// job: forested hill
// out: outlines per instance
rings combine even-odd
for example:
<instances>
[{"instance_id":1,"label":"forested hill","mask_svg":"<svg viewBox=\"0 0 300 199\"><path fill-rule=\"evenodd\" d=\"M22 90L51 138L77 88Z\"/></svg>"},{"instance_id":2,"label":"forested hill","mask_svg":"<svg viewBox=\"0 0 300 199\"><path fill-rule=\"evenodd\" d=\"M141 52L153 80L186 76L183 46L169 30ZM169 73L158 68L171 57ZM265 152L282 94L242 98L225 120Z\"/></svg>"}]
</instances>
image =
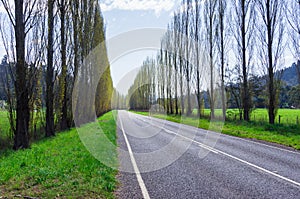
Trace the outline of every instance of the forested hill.
<instances>
[{"instance_id":1,"label":"forested hill","mask_svg":"<svg viewBox=\"0 0 300 199\"><path fill-rule=\"evenodd\" d=\"M283 71L282 81L283 81L289 86L294 86L298 85L298 78L297 73L298 75L297 66L295 62L291 67L287 68ZM299 65L300 63L300 62L298 63Z\"/></svg>"}]
</instances>

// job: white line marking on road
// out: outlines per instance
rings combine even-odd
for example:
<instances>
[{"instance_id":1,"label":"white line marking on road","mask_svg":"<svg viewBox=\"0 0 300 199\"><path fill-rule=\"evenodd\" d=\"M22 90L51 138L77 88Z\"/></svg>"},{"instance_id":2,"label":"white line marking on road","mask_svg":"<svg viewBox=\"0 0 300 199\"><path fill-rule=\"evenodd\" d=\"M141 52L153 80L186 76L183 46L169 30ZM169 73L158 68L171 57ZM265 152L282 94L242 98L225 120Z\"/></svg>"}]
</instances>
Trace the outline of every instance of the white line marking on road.
<instances>
[{"instance_id":1,"label":"white line marking on road","mask_svg":"<svg viewBox=\"0 0 300 199\"><path fill-rule=\"evenodd\" d=\"M209 146L206 145L196 141L189 138L176 133L164 128L160 127L156 125L153 124L151 125L161 129L170 134L173 134L181 137L185 139L193 142L199 144L199 146L208 150L216 154L221 154L228 157L238 161L252 167L269 174L281 179L295 185L300 187L300 183L283 176L280 175L274 172L268 170L256 165L246 161L234 156L224 152L217 149L214 149Z\"/></svg>"},{"instance_id":2,"label":"white line marking on road","mask_svg":"<svg viewBox=\"0 0 300 199\"><path fill-rule=\"evenodd\" d=\"M236 160L250 166L262 171L269 174L286 181L291 183L295 185L300 187L300 183L283 176L279 175L280 174L275 173L263 168L256 165L248 162L246 161L231 155L221 151L217 150L220 153L226 156Z\"/></svg>"},{"instance_id":3,"label":"white line marking on road","mask_svg":"<svg viewBox=\"0 0 300 199\"><path fill-rule=\"evenodd\" d=\"M159 128L160 128L166 132L170 134L173 134L187 140L197 144L199 144L197 145L203 148L216 154L218 154L218 152L212 148L199 142L189 138L176 133L164 128L159 127L155 125L152 126L155 126Z\"/></svg>"},{"instance_id":4,"label":"white line marking on road","mask_svg":"<svg viewBox=\"0 0 300 199\"><path fill-rule=\"evenodd\" d=\"M300 155L300 153L299 151L295 151L282 148L266 144L255 141L249 140L242 138L237 137L224 134L215 132L213 132L221 135L225 137L228 137L239 140L251 143L258 145L260 145L275 149L282 151L283 151L295 154ZM160 122L161 123L158 118L150 117L152 116L146 116L140 115L138 116L144 117L148 119L155 119L156 122ZM202 129L187 125L181 124L182 125L189 128L193 128L198 130L209 131L209 130ZM176 123L165 120L166 121L169 123L173 124L178 125L178 123ZM211 130L210 132L212 132Z\"/></svg>"},{"instance_id":5,"label":"white line marking on road","mask_svg":"<svg viewBox=\"0 0 300 199\"><path fill-rule=\"evenodd\" d=\"M142 178L141 174L139 170L135 159L130 145L122 123L121 117L119 117L120 121L121 128L128 150L130 157L134 170L135 173L140 187L142 192L143 196L144 199L150 199L150 197L144 182Z\"/></svg>"},{"instance_id":6,"label":"white line marking on road","mask_svg":"<svg viewBox=\"0 0 300 199\"><path fill-rule=\"evenodd\" d=\"M245 139L237 137L231 136L229 137L233 137L235 139L241 140L246 142L253 143L259 145L265 146L271 148L283 151L295 154L300 155L300 153L299 152L286 149L281 148L274 146L262 143L255 141ZM227 136L228 136L230 135L225 135ZM222 134L224 135L226 134Z\"/></svg>"}]
</instances>

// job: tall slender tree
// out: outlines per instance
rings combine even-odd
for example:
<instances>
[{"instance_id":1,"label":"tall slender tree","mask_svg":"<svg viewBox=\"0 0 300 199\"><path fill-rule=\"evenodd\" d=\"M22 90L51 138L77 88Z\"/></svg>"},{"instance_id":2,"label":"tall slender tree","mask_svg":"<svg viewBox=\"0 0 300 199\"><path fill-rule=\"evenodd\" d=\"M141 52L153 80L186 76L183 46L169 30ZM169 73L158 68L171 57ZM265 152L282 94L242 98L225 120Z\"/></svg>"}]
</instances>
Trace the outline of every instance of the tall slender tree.
<instances>
[{"instance_id":1,"label":"tall slender tree","mask_svg":"<svg viewBox=\"0 0 300 199\"><path fill-rule=\"evenodd\" d=\"M180 24L178 13L176 13L174 14L173 23L173 41L174 43L172 53L173 51L173 56L174 72L175 72L174 76L175 80L174 84L175 96L175 114L178 115L179 113L179 108L178 91L178 54L179 54L178 51L179 45L178 41L179 37L178 27Z\"/></svg>"},{"instance_id":2,"label":"tall slender tree","mask_svg":"<svg viewBox=\"0 0 300 199\"><path fill-rule=\"evenodd\" d=\"M288 33L289 33L289 37L291 41L291 49L295 58L297 61L296 67L297 65L298 79L300 85L300 16L300 0L295 0L293 1L292 1L288 4L286 4L286 17L288 22L290 26Z\"/></svg>"},{"instance_id":3,"label":"tall slender tree","mask_svg":"<svg viewBox=\"0 0 300 199\"><path fill-rule=\"evenodd\" d=\"M202 30L201 11L201 3L200 5L199 1L195 0L194 3L195 3L195 7L193 21L194 37L195 47L194 51L195 50L194 54L195 54L195 66L196 86L197 105L198 107L198 117L200 117L201 113L202 102L201 93L201 83L203 68L203 66L201 62L201 57L199 57L204 55L201 55L201 49L200 49L202 44L201 37Z\"/></svg>"},{"instance_id":4,"label":"tall slender tree","mask_svg":"<svg viewBox=\"0 0 300 199\"><path fill-rule=\"evenodd\" d=\"M48 37L47 58L47 70L46 83L47 87L46 94L46 137L54 136L55 134L54 119L54 67L53 63L54 45L54 10L55 0L48 0Z\"/></svg>"},{"instance_id":5,"label":"tall slender tree","mask_svg":"<svg viewBox=\"0 0 300 199\"><path fill-rule=\"evenodd\" d=\"M186 115L189 116L192 114L191 95L191 80L192 70L192 66L190 62L191 47L190 38L191 29L190 22L190 17L192 10L192 4L191 0L184 0L183 2L185 9L184 8L185 12L183 15L184 19L184 31L185 37L184 41L185 49L185 56L184 77L186 78L187 96L187 106Z\"/></svg>"},{"instance_id":6,"label":"tall slender tree","mask_svg":"<svg viewBox=\"0 0 300 199\"><path fill-rule=\"evenodd\" d=\"M234 7L234 11L233 16L234 22L231 28L234 37L236 42L237 47L235 53L236 57L238 61L237 65L241 66L242 76L242 101L243 117L245 121L249 121L250 119L251 100L250 96L249 87L249 81L248 83L249 77L250 67L252 62L253 52L253 44L255 25L255 9L253 0L239 0L237 1L233 0L232 3Z\"/></svg>"},{"instance_id":7,"label":"tall slender tree","mask_svg":"<svg viewBox=\"0 0 300 199\"><path fill-rule=\"evenodd\" d=\"M226 117L226 106L225 87L225 75L226 55L226 49L227 45L226 41L227 37L227 29L225 24L227 11L227 5L226 0L218 0L218 13L219 17L218 30L219 35L218 36L218 45L220 57L220 61L221 79L221 88L222 108L222 113L224 120Z\"/></svg>"},{"instance_id":8,"label":"tall slender tree","mask_svg":"<svg viewBox=\"0 0 300 199\"><path fill-rule=\"evenodd\" d=\"M65 130L69 128L68 123L68 115L67 110L68 112L67 101L67 85L68 87L67 78L68 69L67 66L67 43L66 18L68 3L66 0L58 0L58 5L60 16L60 38L61 48L60 46L61 52L61 72L59 81L60 89L60 107L61 111L60 120L60 128L61 130Z\"/></svg>"},{"instance_id":9,"label":"tall slender tree","mask_svg":"<svg viewBox=\"0 0 300 199\"><path fill-rule=\"evenodd\" d=\"M284 28L282 18L283 20L283 15L284 1L278 0L256 0L257 9L260 15L261 20L258 24L258 28L260 36L261 43L260 50L260 57L262 61L262 65L266 68L268 80L267 82L268 90L268 100L269 124L275 124L276 111L278 106L278 92L279 86L275 75L275 71L277 70L280 63L280 59L282 58L284 45L283 44Z\"/></svg>"},{"instance_id":10,"label":"tall slender tree","mask_svg":"<svg viewBox=\"0 0 300 199\"><path fill-rule=\"evenodd\" d=\"M210 69L209 73L210 77L210 85L209 92L210 100L211 118L214 119L215 117L215 65L214 61L215 57L215 46L216 24L217 20L216 16L217 0L208 0L204 2L204 17L206 28L207 28L206 33L206 41L207 49L209 53L209 63Z\"/></svg>"},{"instance_id":11,"label":"tall slender tree","mask_svg":"<svg viewBox=\"0 0 300 199\"><path fill-rule=\"evenodd\" d=\"M9 0L1 0L1 1L14 28L16 60L15 59L16 77L15 83L16 101L16 130L14 133L14 145L13 147L15 150L27 148L29 147L29 122L30 118L29 97L29 85L28 68L25 60L26 42L26 37L29 31L32 29L36 19L37 13L36 6L38 2L37 0L30 0L26 1L22 0L14 0L14 4L13 8L12 8Z\"/></svg>"}]
</instances>

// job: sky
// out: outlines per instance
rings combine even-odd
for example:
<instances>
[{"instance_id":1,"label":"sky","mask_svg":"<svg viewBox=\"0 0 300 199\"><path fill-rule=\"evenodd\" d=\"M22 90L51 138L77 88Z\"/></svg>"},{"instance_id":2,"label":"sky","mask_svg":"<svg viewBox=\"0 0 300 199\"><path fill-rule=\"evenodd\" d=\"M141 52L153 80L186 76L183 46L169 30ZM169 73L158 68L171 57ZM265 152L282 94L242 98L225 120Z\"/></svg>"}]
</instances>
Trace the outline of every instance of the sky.
<instances>
[{"instance_id":1,"label":"sky","mask_svg":"<svg viewBox=\"0 0 300 199\"><path fill-rule=\"evenodd\" d=\"M119 36L138 29L153 28L160 28L165 30L170 21L175 10L179 8L181 0L102 0L101 7L105 22L106 28L106 32L108 43L108 49L118 48L118 46L111 46L109 41ZM155 58L158 49L143 49L141 45L141 48L126 53L119 56L117 59L109 54L111 66L111 70L114 86L123 94L127 94L127 91L133 83L136 73L137 75L138 70L147 56L153 57ZM285 67L291 66L294 60L287 47L284 57ZM125 42L135 42L134 38L127 39L125 36ZM231 56L230 60L235 60L234 56L231 52L230 56ZM159 42L161 37L153 38ZM144 39L148 39L146 36Z\"/></svg>"},{"instance_id":2,"label":"sky","mask_svg":"<svg viewBox=\"0 0 300 199\"><path fill-rule=\"evenodd\" d=\"M102 0L100 5L105 22L106 30L106 35L108 43L108 49L113 48L119 48L116 46L111 46L110 41L120 36L128 34L130 35L139 30L145 30L145 32L150 28L164 31L171 20L173 14L180 4L180 0ZM122 94L126 94L128 89L133 83L136 73L137 75L138 70L147 56L155 57L158 49L155 49L155 45L150 49L146 47L142 42L139 48L134 49L128 48L128 52L120 55L116 58L110 58L112 78L113 78L114 85ZM137 35L137 37L152 37L153 43L159 44L161 37L157 35L156 36L150 35L147 36L143 35ZM126 36L124 42L135 42L134 36ZM148 39L150 38L143 38Z\"/></svg>"},{"instance_id":3,"label":"sky","mask_svg":"<svg viewBox=\"0 0 300 199\"><path fill-rule=\"evenodd\" d=\"M111 66L111 71L114 85L121 93L126 94L128 89L132 84L137 73L143 62L146 58L148 56L155 58L158 49L156 47L160 42L162 32L166 30L167 26L171 20L174 12L179 8L181 0L100 0L100 4L105 23L107 44ZM290 51L285 53L285 65L290 66L293 62ZM153 41L152 49L146 48L148 46L142 42L138 43L141 39ZM146 30L150 28L160 30L161 34L148 35L152 33ZM0 57L4 55L5 53L2 42L0 42ZM111 41L122 38L118 45L113 45ZM5 13L2 4L0 10L1 16ZM115 54L120 48L124 48L121 54ZM143 30L140 35L137 35L138 30ZM131 43L136 43L133 48Z\"/></svg>"}]
</instances>

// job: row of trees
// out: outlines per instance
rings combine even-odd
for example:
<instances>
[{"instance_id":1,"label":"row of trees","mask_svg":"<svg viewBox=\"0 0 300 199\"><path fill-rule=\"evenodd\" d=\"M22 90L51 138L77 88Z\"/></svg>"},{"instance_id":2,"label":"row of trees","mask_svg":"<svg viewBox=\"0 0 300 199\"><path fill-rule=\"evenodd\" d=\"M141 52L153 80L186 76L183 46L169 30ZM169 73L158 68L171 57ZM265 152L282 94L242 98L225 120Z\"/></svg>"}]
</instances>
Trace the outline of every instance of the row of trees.
<instances>
[{"instance_id":1,"label":"row of trees","mask_svg":"<svg viewBox=\"0 0 300 199\"><path fill-rule=\"evenodd\" d=\"M246 121L250 121L250 115L253 105L252 96L256 85L255 76L259 75L265 77L264 84L267 95L265 103L269 113L269 123L274 124L277 109L279 104L280 78L280 71L284 63L283 55L288 45L296 60L300 60L299 54L300 32L300 1L287 2L279 0L208 0L204 1L190 0L183 0L180 9L176 12L161 43L161 49L157 56L156 60L146 61L129 94L134 102L130 102L131 106L140 102L135 95L142 97L149 96L149 92L160 100L168 113L192 115L192 96L196 96L197 107L199 117L203 106L204 90L208 90L209 105L211 112L211 119L215 118L215 108L221 108L225 119L227 105L225 92L231 90L229 98L235 98L240 101L238 106L242 111L241 117ZM148 83L155 86L144 86L140 87L139 80L150 76ZM139 105L140 108L145 108Z\"/></svg>"},{"instance_id":2,"label":"row of trees","mask_svg":"<svg viewBox=\"0 0 300 199\"><path fill-rule=\"evenodd\" d=\"M7 0L0 0L8 15L1 20L1 35L7 54L6 61L9 66L6 77L2 78L7 98L11 129L14 135L14 150L29 148L32 133L30 127L34 122L36 127L37 123L41 123L39 127L42 131L45 127L45 137L54 136L57 130L65 130L74 125L73 118L73 113L82 114L79 110L87 103L81 103L79 98L72 96L73 90L78 91L80 86L75 82L81 82L87 85L92 82L91 73L95 76L101 76L101 80L97 82L97 86L94 104L91 105L99 116L110 109L110 101L113 89L108 60L106 52L104 26L98 0L26 0L17 0L13 1ZM99 59L86 63L87 58L98 45L100 50ZM83 122L91 121L95 119L90 117ZM90 96L85 96L88 100Z\"/></svg>"}]
</instances>

